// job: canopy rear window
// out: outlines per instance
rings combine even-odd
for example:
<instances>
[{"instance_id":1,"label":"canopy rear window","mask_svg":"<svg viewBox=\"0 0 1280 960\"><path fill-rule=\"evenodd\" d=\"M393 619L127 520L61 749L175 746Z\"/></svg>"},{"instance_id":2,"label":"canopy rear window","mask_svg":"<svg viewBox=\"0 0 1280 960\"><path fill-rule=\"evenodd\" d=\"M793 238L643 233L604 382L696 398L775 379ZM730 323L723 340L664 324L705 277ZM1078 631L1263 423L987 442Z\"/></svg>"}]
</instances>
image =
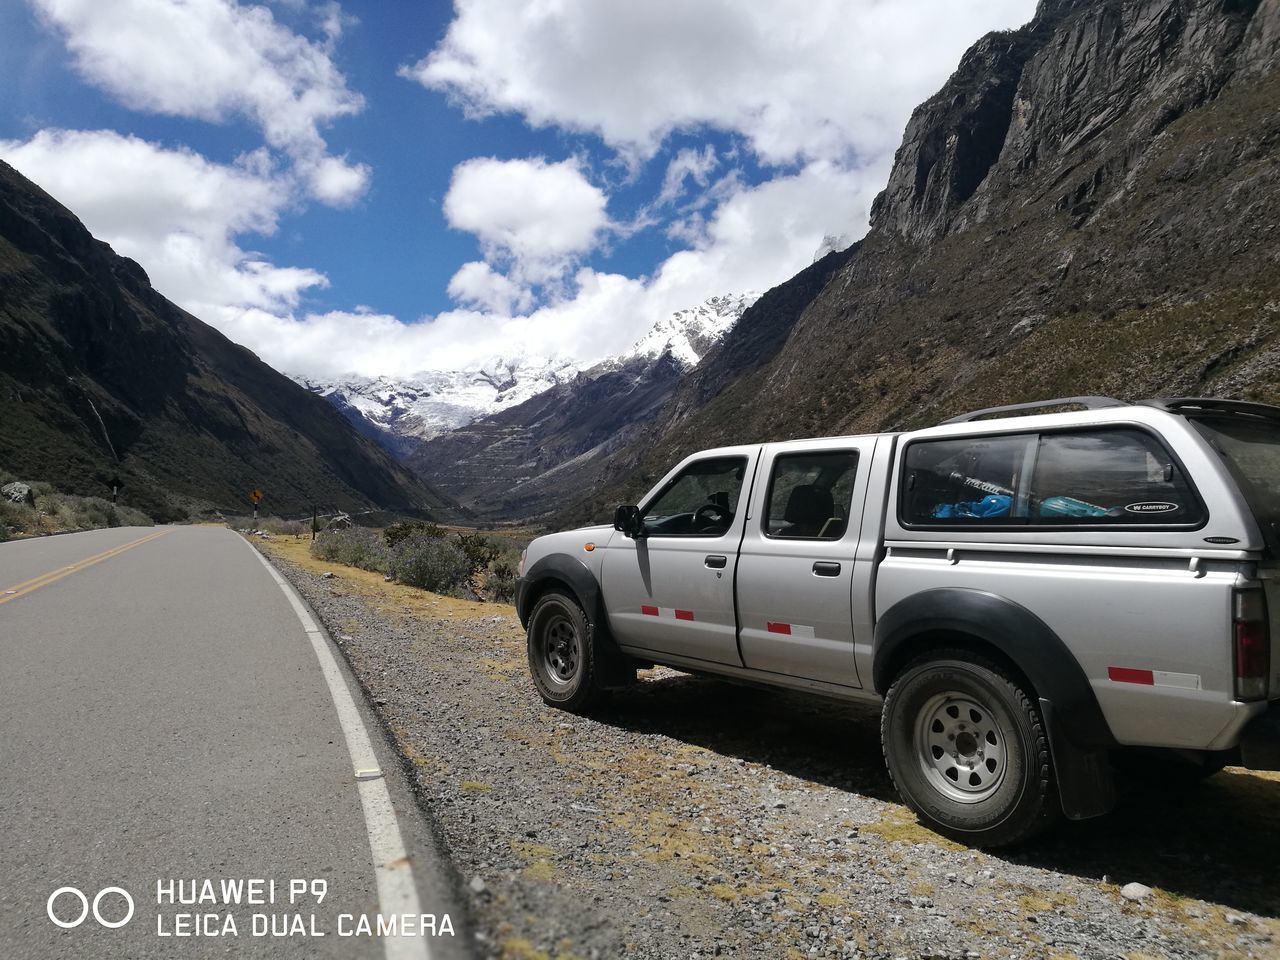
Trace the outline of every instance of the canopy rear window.
<instances>
[{"instance_id":1,"label":"canopy rear window","mask_svg":"<svg viewBox=\"0 0 1280 960\"><path fill-rule=\"evenodd\" d=\"M1196 416L1191 421L1224 460L1273 548L1280 542L1280 422L1242 416Z\"/></svg>"}]
</instances>

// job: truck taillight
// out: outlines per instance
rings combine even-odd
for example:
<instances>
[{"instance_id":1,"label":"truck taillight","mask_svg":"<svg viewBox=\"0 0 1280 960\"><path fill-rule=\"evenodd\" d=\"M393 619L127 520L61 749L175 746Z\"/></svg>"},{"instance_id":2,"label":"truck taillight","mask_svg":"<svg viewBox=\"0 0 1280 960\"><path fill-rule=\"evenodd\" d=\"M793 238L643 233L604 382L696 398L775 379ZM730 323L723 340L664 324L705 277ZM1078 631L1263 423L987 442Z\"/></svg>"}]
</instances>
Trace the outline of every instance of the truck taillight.
<instances>
[{"instance_id":1,"label":"truck taillight","mask_svg":"<svg viewBox=\"0 0 1280 960\"><path fill-rule=\"evenodd\" d=\"M523 577L526 563L527 549L522 551L521 552L517 568L517 577Z\"/></svg>"},{"instance_id":2,"label":"truck taillight","mask_svg":"<svg viewBox=\"0 0 1280 960\"><path fill-rule=\"evenodd\" d=\"M1263 700L1267 698L1270 667L1270 642L1265 595L1259 588L1236 589L1233 601L1235 681L1235 699L1241 701Z\"/></svg>"}]
</instances>

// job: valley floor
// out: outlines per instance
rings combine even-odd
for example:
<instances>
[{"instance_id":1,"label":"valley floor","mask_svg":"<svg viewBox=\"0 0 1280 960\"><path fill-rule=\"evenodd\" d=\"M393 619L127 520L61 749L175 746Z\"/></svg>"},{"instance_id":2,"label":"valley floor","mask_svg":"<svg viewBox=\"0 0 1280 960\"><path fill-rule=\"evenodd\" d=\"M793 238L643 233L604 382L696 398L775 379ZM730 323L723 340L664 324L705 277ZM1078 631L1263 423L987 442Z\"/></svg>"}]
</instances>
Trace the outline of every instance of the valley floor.
<instances>
[{"instance_id":1,"label":"valley floor","mask_svg":"<svg viewBox=\"0 0 1280 960\"><path fill-rule=\"evenodd\" d=\"M522 631L511 607L458 601L383 581L382 576L311 559L307 540L274 539L262 546L314 607L339 642L410 771L421 803L436 823L475 923L477 955L512 960L591 958L1016 957L1026 958L1269 957L1280 955L1280 778L1234 770L1174 793L1130 784L1115 815L1064 827L1032 848L996 855L972 851L924 830L894 796L879 754L877 711L730 686L659 669L588 718L547 709L528 682ZM1133 880L1155 889L1138 902L1124 899L1120 888Z\"/></svg>"}]
</instances>

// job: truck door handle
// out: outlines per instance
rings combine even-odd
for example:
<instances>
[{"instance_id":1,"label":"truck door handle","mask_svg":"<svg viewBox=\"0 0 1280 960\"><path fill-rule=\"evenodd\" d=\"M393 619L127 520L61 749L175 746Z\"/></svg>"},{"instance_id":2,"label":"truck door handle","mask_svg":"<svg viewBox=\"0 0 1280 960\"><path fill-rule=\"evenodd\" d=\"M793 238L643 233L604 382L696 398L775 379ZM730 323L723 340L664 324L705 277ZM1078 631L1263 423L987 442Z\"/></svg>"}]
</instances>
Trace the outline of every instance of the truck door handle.
<instances>
[{"instance_id":1,"label":"truck door handle","mask_svg":"<svg viewBox=\"0 0 1280 960\"><path fill-rule=\"evenodd\" d=\"M818 576L825 577L836 577L840 575L841 567L841 563L817 561L813 565L813 573Z\"/></svg>"},{"instance_id":2,"label":"truck door handle","mask_svg":"<svg viewBox=\"0 0 1280 960\"><path fill-rule=\"evenodd\" d=\"M705 567L712 569L724 569L727 565L727 557L722 555L709 555L705 557Z\"/></svg>"}]
</instances>

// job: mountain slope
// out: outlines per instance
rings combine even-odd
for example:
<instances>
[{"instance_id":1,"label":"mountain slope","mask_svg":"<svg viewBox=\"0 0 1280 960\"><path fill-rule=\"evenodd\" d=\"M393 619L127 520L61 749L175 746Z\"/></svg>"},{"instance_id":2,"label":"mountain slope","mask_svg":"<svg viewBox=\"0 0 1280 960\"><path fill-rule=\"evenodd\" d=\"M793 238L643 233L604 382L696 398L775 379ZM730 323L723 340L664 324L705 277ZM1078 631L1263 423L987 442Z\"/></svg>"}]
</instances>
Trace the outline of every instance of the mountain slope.
<instances>
[{"instance_id":1,"label":"mountain slope","mask_svg":"<svg viewBox=\"0 0 1280 960\"><path fill-rule=\"evenodd\" d=\"M607 488L561 515L562 521L606 516L612 504L634 498L683 453L722 443L903 428L929 424L967 409L1055 396L1102 393L1127 398L1195 393L1280 401L1280 0L1044 0L1026 28L985 37L968 52L945 87L913 113L885 190L874 204L871 230L788 330L776 353L752 347L752 338L779 339L749 312L645 429L609 461Z\"/></svg>"},{"instance_id":2,"label":"mountain slope","mask_svg":"<svg viewBox=\"0 0 1280 960\"><path fill-rule=\"evenodd\" d=\"M652 418L664 405L678 384L724 336L757 299L756 293L712 297L701 305L660 319L629 351L595 365L513 407L427 440L412 452L406 462L435 485L486 518L527 518L552 510L567 496L582 496L592 488L606 459L621 447L638 426Z\"/></svg>"},{"instance_id":3,"label":"mountain slope","mask_svg":"<svg viewBox=\"0 0 1280 960\"><path fill-rule=\"evenodd\" d=\"M102 495L114 474L124 481L121 499L165 519L210 506L247 512L246 494L256 487L267 493L263 508L278 513L303 512L313 504L352 510L373 507L412 512L452 512L448 502L395 463L373 443L357 435L337 411L153 291L142 268L93 238L73 214L6 164L0 163L0 466L24 477L50 480L69 492Z\"/></svg>"}]
</instances>

